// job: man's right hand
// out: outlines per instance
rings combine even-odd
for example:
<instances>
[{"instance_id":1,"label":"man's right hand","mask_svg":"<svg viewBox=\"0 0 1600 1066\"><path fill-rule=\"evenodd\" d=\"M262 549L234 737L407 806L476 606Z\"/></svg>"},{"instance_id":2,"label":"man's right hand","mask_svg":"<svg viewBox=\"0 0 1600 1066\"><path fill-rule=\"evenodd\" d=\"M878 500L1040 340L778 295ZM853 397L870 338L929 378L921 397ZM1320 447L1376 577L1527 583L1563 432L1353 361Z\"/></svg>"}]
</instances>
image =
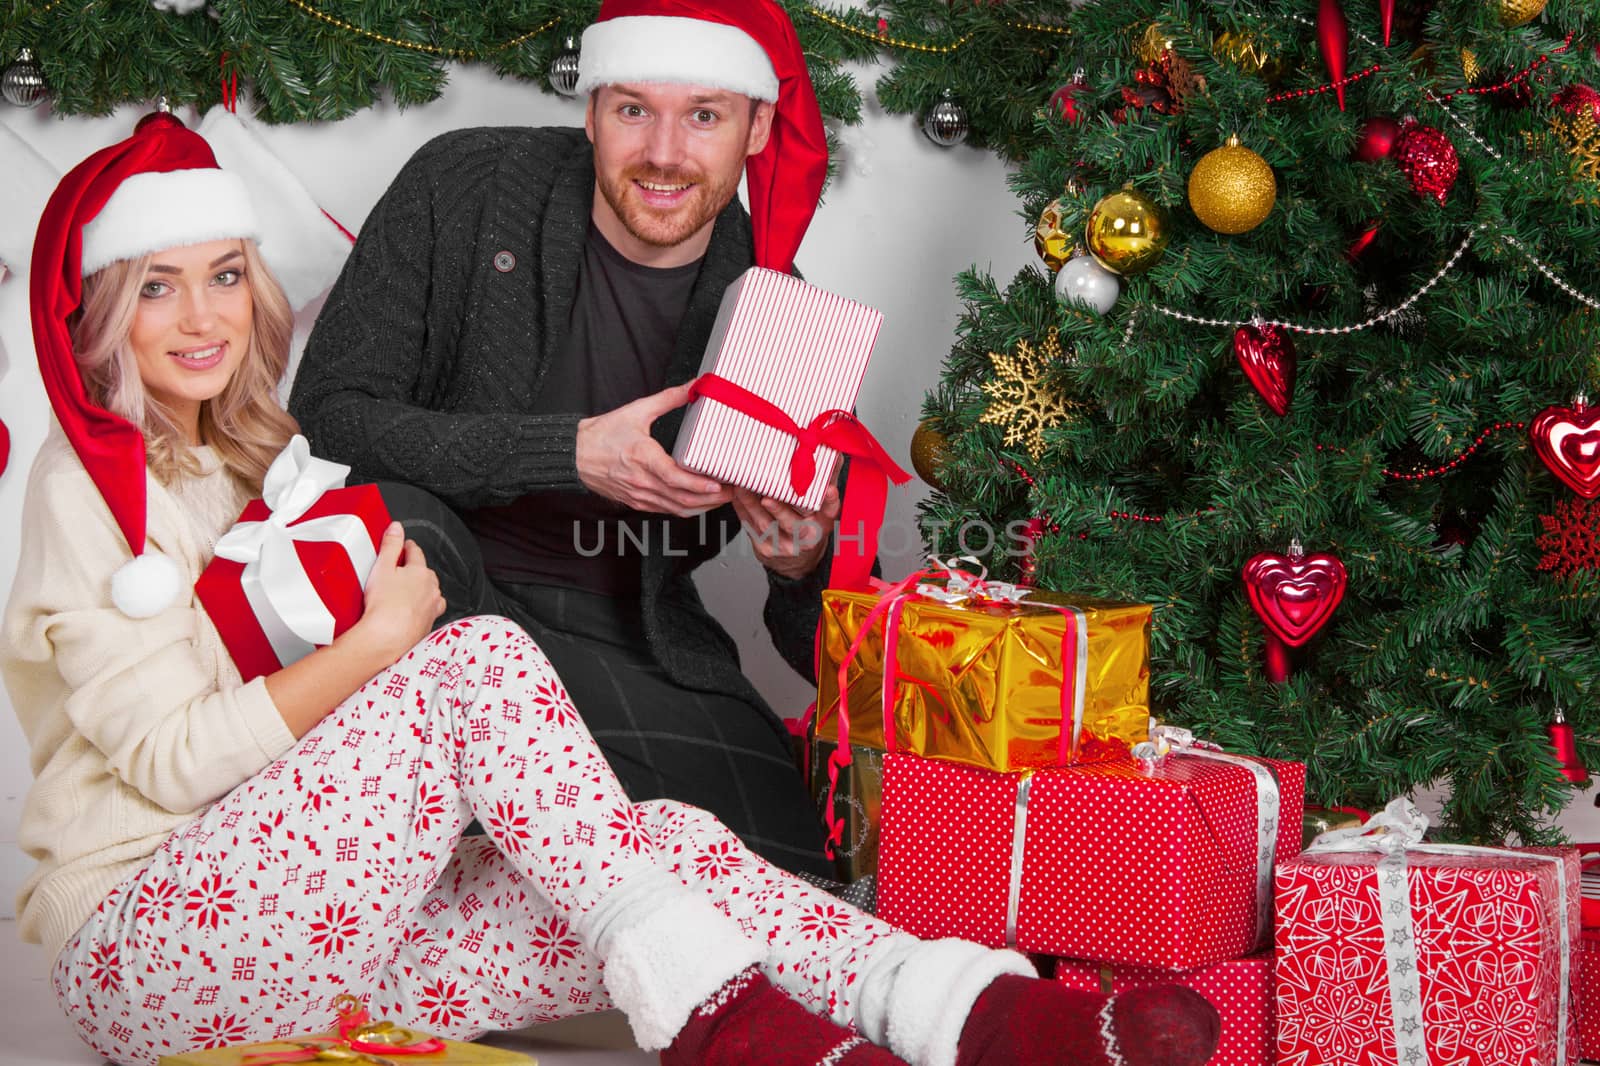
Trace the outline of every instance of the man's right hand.
<instances>
[{"instance_id":1,"label":"man's right hand","mask_svg":"<svg viewBox=\"0 0 1600 1066\"><path fill-rule=\"evenodd\" d=\"M636 510L687 517L720 506L732 498L731 488L680 467L650 435L650 426L661 416L689 403L689 385L682 385L647 396L609 412L579 421L576 442L576 464L580 479L591 491Z\"/></svg>"}]
</instances>

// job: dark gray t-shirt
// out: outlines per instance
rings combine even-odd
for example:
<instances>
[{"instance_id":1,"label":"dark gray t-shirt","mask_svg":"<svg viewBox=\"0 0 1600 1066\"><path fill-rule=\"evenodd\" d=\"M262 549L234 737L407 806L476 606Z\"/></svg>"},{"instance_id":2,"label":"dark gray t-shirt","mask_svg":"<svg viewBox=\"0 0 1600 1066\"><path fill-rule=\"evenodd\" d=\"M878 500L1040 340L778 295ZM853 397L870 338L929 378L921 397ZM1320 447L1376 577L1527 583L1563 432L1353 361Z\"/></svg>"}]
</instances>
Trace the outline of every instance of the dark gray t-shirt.
<instances>
[{"instance_id":1,"label":"dark gray t-shirt","mask_svg":"<svg viewBox=\"0 0 1600 1066\"><path fill-rule=\"evenodd\" d=\"M663 389L679 326L700 268L700 261L671 269L647 267L628 260L590 226L568 329L561 352L551 365L535 403L534 413L601 414ZM509 583L556 584L625 598L638 596L640 554L657 552L673 543L686 544L694 522L638 512L592 493L536 492L503 506L478 509L463 516L479 540L490 580Z\"/></svg>"}]
</instances>

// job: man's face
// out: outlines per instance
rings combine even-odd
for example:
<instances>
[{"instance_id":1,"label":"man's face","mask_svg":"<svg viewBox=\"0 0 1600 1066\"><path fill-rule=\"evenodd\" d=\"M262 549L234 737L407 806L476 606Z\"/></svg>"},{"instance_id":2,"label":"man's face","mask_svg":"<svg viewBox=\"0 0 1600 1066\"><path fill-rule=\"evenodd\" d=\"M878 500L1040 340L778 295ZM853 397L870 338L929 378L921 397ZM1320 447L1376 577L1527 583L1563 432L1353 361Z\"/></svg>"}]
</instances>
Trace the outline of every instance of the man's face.
<instances>
[{"instance_id":1,"label":"man's face","mask_svg":"<svg viewBox=\"0 0 1600 1066\"><path fill-rule=\"evenodd\" d=\"M747 157L763 149L770 133L772 106L763 102L752 108L750 98L733 92L688 85L642 83L599 87L590 97L585 126L593 146L597 178L593 216L603 235L628 258L645 265L670 266L693 261L704 253L716 217L733 198Z\"/></svg>"}]
</instances>

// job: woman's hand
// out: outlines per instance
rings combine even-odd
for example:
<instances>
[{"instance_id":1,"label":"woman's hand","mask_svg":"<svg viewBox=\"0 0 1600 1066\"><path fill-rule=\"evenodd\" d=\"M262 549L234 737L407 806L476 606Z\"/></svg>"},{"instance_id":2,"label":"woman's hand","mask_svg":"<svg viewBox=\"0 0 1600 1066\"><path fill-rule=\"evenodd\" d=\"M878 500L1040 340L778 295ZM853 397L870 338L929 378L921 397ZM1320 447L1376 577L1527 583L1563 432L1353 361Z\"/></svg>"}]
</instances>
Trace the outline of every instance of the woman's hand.
<instances>
[{"instance_id":1,"label":"woman's hand","mask_svg":"<svg viewBox=\"0 0 1600 1066\"><path fill-rule=\"evenodd\" d=\"M376 562L366 584L364 614L348 634L382 659L381 668L390 665L431 631L433 623L446 608L437 576L428 566L419 545L405 538L400 522L391 522L383 537Z\"/></svg>"},{"instance_id":2,"label":"woman's hand","mask_svg":"<svg viewBox=\"0 0 1600 1066\"><path fill-rule=\"evenodd\" d=\"M363 617L330 644L265 677L266 689L294 737L302 737L339 704L393 664L431 630L433 622L446 607L436 574L428 567L419 546L405 538L402 524L393 521L385 533L366 587Z\"/></svg>"}]
</instances>

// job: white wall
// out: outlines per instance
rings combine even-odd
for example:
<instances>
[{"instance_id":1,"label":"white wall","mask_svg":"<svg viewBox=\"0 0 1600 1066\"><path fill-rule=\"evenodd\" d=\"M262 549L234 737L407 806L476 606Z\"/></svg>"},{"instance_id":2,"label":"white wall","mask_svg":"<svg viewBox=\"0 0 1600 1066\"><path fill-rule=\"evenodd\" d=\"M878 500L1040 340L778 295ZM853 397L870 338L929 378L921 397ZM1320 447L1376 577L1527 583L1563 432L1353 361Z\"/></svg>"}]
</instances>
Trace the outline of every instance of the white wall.
<instances>
[{"instance_id":1,"label":"white wall","mask_svg":"<svg viewBox=\"0 0 1600 1066\"><path fill-rule=\"evenodd\" d=\"M1006 282L1033 257L1027 226L995 157L968 148L940 149L928 142L908 117L883 115L870 99L865 124L846 132L846 155L797 259L810 282L882 309L887 319L857 409L894 456L909 468L908 447L924 392L935 384L960 311L951 279L974 263ZM405 159L427 139L446 130L475 125L581 124L581 107L475 68L457 68L443 98L403 114L390 107L374 108L336 124L263 129L267 141L328 212L354 232ZM13 436L12 460L0 479L0 596L8 589L17 554L17 527L27 469L50 418L32 353L26 302L27 276L19 271L0 283L0 416ZM780 713L797 716L811 699L811 689L775 655L759 622L762 579L752 558L731 557L705 567L700 584L709 606L740 641L746 669ZM145 107L129 107L103 119L65 118L0 105L0 120L62 173L91 151L126 136ZM4 692L0 690L0 915L9 916L14 894L30 864L14 846L18 813L30 777L24 743ZM884 574L895 578L910 571L921 553L907 546L922 488L916 483L891 495L887 548ZM1575 839L1600 840L1600 815L1582 793L1562 821ZM854 72L868 90L879 70L863 66ZM18 211L0 181L0 210ZM316 308L302 314L299 344Z\"/></svg>"},{"instance_id":2,"label":"white wall","mask_svg":"<svg viewBox=\"0 0 1600 1066\"><path fill-rule=\"evenodd\" d=\"M957 272L977 263L1007 280L1032 257L1028 231L1004 182L1005 168L989 154L966 148L940 149L927 141L909 118L883 115L871 102L865 124L845 133L848 153L796 260L810 282L882 309L887 319L858 405L861 414L890 452L909 469L907 452L923 393L934 385L959 312L952 281ZM437 102L401 113L390 106L372 109L335 124L263 129L266 140L329 213L354 232L408 155L435 134L471 125L580 125L582 107L475 67L453 69L450 87ZM27 469L48 425L49 411L34 361L27 311L27 276L19 271L0 283L0 417L13 435L12 459L0 479L0 597L8 590L17 555L18 524ZM780 713L797 716L811 699L810 689L773 652L758 618L764 580L747 552L707 566L700 585L711 608L741 642L746 669ZM93 150L127 136L144 107L126 107L106 119L65 118L0 105L0 120L62 173ZM14 846L21 801L30 779L26 748L4 691L0 691L0 915L10 915L15 892L30 864ZM903 531L913 528L920 482L892 493L890 519ZM910 549L885 558L885 573L899 577L914 565L919 553ZM18 211L0 176L0 210ZM857 68L857 82L869 88L879 69ZM302 313L299 344L317 308ZM197 115L179 112L192 126Z\"/></svg>"}]
</instances>

